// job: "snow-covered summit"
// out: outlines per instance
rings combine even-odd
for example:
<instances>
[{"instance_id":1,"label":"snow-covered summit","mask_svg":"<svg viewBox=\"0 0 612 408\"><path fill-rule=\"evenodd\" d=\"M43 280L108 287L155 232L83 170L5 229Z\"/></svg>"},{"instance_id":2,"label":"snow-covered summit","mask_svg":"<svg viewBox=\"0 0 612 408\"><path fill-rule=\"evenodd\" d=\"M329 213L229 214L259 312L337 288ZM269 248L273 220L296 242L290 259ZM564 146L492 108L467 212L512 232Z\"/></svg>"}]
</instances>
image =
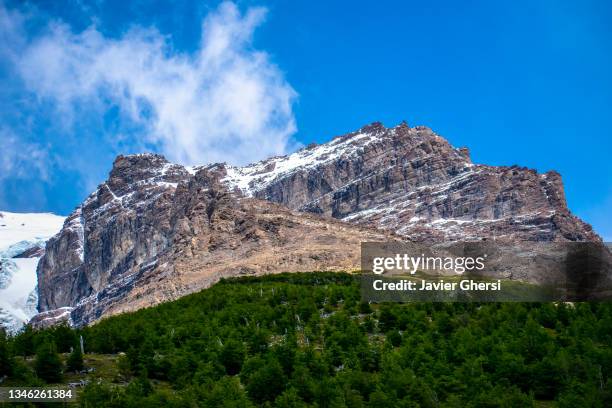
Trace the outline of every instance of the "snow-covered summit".
<instances>
[{"instance_id":1,"label":"snow-covered summit","mask_svg":"<svg viewBox=\"0 0 612 408\"><path fill-rule=\"evenodd\" d=\"M256 191L262 190L275 180L288 176L294 173L318 167L342 158L348 159L362 153L365 147L378 141L385 137L389 137L389 134L384 132L384 127L374 124L365 127L356 132L337 137L328 143L317 145L310 145L288 155L273 157L241 167L225 165L227 175L223 180L231 189L236 188L247 196L251 196Z\"/></svg>"}]
</instances>

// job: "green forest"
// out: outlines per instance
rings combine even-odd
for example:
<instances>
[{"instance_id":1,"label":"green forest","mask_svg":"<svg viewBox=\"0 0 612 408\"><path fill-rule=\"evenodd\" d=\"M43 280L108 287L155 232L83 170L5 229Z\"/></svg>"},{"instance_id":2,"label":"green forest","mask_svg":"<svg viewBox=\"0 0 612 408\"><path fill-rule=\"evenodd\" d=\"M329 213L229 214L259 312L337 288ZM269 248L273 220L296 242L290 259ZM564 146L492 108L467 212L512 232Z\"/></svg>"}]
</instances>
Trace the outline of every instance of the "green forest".
<instances>
[{"instance_id":1,"label":"green forest","mask_svg":"<svg viewBox=\"0 0 612 408\"><path fill-rule=\"evenodd\" d=\"M15 336L0 335L0 377L5 377L4 385L64 384L95 361L98 370L88 374L88 385L79 388L79 404L84 407L494 407L612 407L612 303L448 303L370 304L361 300L358 276L338 273L303 273L224 280L208 289L165 304L131 313L108 318L90 327L75 329L63 326L37 331L27 328ZM79 336L83 336L85 355L80 354Z\"/></svg>"}]
</instances>

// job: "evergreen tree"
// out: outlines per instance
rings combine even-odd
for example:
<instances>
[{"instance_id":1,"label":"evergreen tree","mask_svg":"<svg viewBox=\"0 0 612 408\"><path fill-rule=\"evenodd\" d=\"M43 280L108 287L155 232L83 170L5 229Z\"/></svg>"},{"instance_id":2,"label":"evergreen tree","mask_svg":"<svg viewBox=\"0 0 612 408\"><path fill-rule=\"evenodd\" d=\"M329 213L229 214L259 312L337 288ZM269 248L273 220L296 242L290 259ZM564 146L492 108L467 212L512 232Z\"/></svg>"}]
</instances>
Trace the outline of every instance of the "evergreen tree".
<instances>
[{"instance_id":1,"label":"evergreen tree","mask_svg":"<svg viewBox=\"0 0 612 408\"><path fill-rule=\"evenodd\" d=\"M257 402L262 403L268 401L273 401L276 397L282 393L286 384L286 379L281 366L274 358L269 361L263 364L263 366L253 373L246 388L249 396L250 397Z\"/></svg>"},{"instance_id":2,"label":"evergreen tree","mask_svg":"<svg viewBox=\"0 0 612 408\"><path fill-rule=\"evenodd\" d=\"M61 359L58 353L54 342L49 339L45 339L37 350L35 364L35 371L37 376L48 383L59 383L62 379L62 369L63 367Z\"/></svg>"},{"instance_id":3,"label":"evergreen tree","mask_svg":"<svg viewBox=\"0 0 612 408\"><path fill-rule=\"evenodd\" d=\"M219 360L225 368L228 375L235 375L239 373L243 363L245 356L246 351L244 345L239 341L233 339L229 339L224 345L219 356Z\"/></svg>"},{"instance_id":4,"label":"evergreen tree","mask_svg":"<svg viewBox=\"0 0 612 408\"><path fill-rule=\"evenodd\" d=\"M12 374L13 363L13 359L9 351L8 345L5 332L1 327L0 329L0 377L7 376Z\"/></svg>"},{"instance_id":5,"label":"evergreen tree","mask_svg":"<svg viewBox=\"0 0 612 408\"><path fill-rule=\"evenodd\" d=\"M78 347L74 347L67 360L66 365L68 371L73 371L75 372L83 370L84 366L83 357L80 347L76 346Z\"/></svg>"},{"instance_id":6,"label":"evergreen tree","mask_svg":"<svg viewBox=\"0 0 612 408\"><path fill-rule=\"evenodd\" d=\"M254 404L248 400L247 396L244 390L240 385L236 377L228 377L226 376L216 382L209 394L207 396L203 406L207 408L247 408L254 407Z\"/></svg>"},{"instance_id":7,"label":"evergreen tree","mask_svg":"<svg viewBox=\"0 0 612 408\"><path fill-rule=\"evenodd\" d=\"M313 273L258 277L224 281L200 293L130 314L114 316L82 329L69 328L32 330L27 328L14 336L0 336L0 368L4 373L12 371L7 383L36 386L44 385L43 381L56 382L61 375L61 364L55 344L76 340L81 333L88 345L88 353L97 354L91 365L100 364L95 376L118 383L130 382L129 386L91 384L82 390L82 406L141 407L245 407L360 406L445 407L484 406L510 407L557 404L561 407L612 406L612 303L544 304L496 303L478 304L360 304L359 281L347 274ZM68 369L74 369L80 350L75 350L67 360ZM104 377L114 371L123 374L114 379ZM102 354L124 352L116 359ZM35 362L20 357L33 355L37 350Z\"/></svg>"},{"instance_id":8,"label":"evergreen tree","mask_svg":"<svg viewBox=\"0 0 612 408\"><path fill-rule=\"evenodd\" d=\"M146 369L143 369L135 379L128 385L129 394L133 394L139 396L147 396L153 392L153 387L151 383L148 378L148 374Z\"/></svg>"}]
</instances>

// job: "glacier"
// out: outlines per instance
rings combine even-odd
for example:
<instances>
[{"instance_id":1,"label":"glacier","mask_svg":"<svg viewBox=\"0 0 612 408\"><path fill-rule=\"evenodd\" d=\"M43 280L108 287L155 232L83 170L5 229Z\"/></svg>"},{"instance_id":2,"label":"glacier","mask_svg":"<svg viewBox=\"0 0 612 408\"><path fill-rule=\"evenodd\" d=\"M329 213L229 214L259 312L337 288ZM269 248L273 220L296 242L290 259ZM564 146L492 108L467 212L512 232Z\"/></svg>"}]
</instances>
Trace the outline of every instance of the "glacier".
<instances>
[{"instance_id":1,"label":"glacier","mask_svg":"<svg viewBox=\"0 0 612 408\"><path fill-rule=\"evenodd\" d=\"M4 328L9 332L16 332L37 312L36 308L38 296L36 288L37 282L36 270L47 240L61 230L65 217L49 213L16 213L0 211L0 327Z\"/></svg>"}]
</instances>

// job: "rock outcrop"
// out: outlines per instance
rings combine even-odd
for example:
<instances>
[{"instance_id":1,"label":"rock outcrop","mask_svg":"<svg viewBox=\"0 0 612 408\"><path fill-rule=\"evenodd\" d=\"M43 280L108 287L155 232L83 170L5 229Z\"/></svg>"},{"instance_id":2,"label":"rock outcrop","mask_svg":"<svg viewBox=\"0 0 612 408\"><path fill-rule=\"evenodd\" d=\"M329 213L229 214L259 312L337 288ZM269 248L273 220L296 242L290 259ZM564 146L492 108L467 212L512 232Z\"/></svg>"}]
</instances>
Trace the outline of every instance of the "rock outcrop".
<instances>
[{"instance_id":1,"label":"rock outcrop","mask_svg":"<svg viewBox=\"0 0 612 408\"><path fill-rule=\"evenodd\" d=\"M471 240L493 237L497 239L546 241L567 240L600 240L590 226L572 215L567 207L561 177L555 170L540 175L534 170L518 166L497 167L471 163L467 148L455 148L427 127L410 128L405 123L393 128L385 128L381 123L375 123L323 145L309 147L288 156L271 158L242 168L220 165L210 166L222 174L230 187L247 195L280 203L293 209L331 216L342 220L388 230L415 240Z\"/></svg>"},{"instance_id":2,"label":"rock outcrop","mask_svg":"<svg viewBox=\"0 0 612 408\"><path fill-rule=\"evenodd\" d=\"M208 286L223 277L291 271L350 270L359 268L359 249L361 240L382 240L392 238L388 234L326 218L292 211L275 203L235 195L212 173L203 168L190 173L183 167L171 164L157 155L137 155L117 158L109 179L68 218L62 232L48 242L46 255L39 267L39 311L47 311L63 307L72 307L72 322L81 326L106 315L133 310L176 298Z\"/></svg>"},{"instance_id":3,"label":"rock outcrop","mask_svg":"<svg viewBox=\"0 0 612 408\"><path fill-rule=\"evenodd\" d=\"M566 205L560 176L555 171L543 174L521 167L495 167L471 163L467 148L457 149L426 127L409 128L405 123L390 129L376 123L318 146L310 146L288 156L276 157L241 168L218 164L188 168L167 162L162 156L148 154L117 157L109 178L68 217L61 232L47 243L45 254L38 266L39 312L70 307L72 323L85 325L106 315L137 309L175 298L208 286L223 277L289 271L339 270L359 268L359 242L397 239L422 241L494 239L524 241L601 241L590 226L572 215ZM45 320L55 315L66 316L64 308L61 313L46 313Z\"/></svg>"}]
</instances>

